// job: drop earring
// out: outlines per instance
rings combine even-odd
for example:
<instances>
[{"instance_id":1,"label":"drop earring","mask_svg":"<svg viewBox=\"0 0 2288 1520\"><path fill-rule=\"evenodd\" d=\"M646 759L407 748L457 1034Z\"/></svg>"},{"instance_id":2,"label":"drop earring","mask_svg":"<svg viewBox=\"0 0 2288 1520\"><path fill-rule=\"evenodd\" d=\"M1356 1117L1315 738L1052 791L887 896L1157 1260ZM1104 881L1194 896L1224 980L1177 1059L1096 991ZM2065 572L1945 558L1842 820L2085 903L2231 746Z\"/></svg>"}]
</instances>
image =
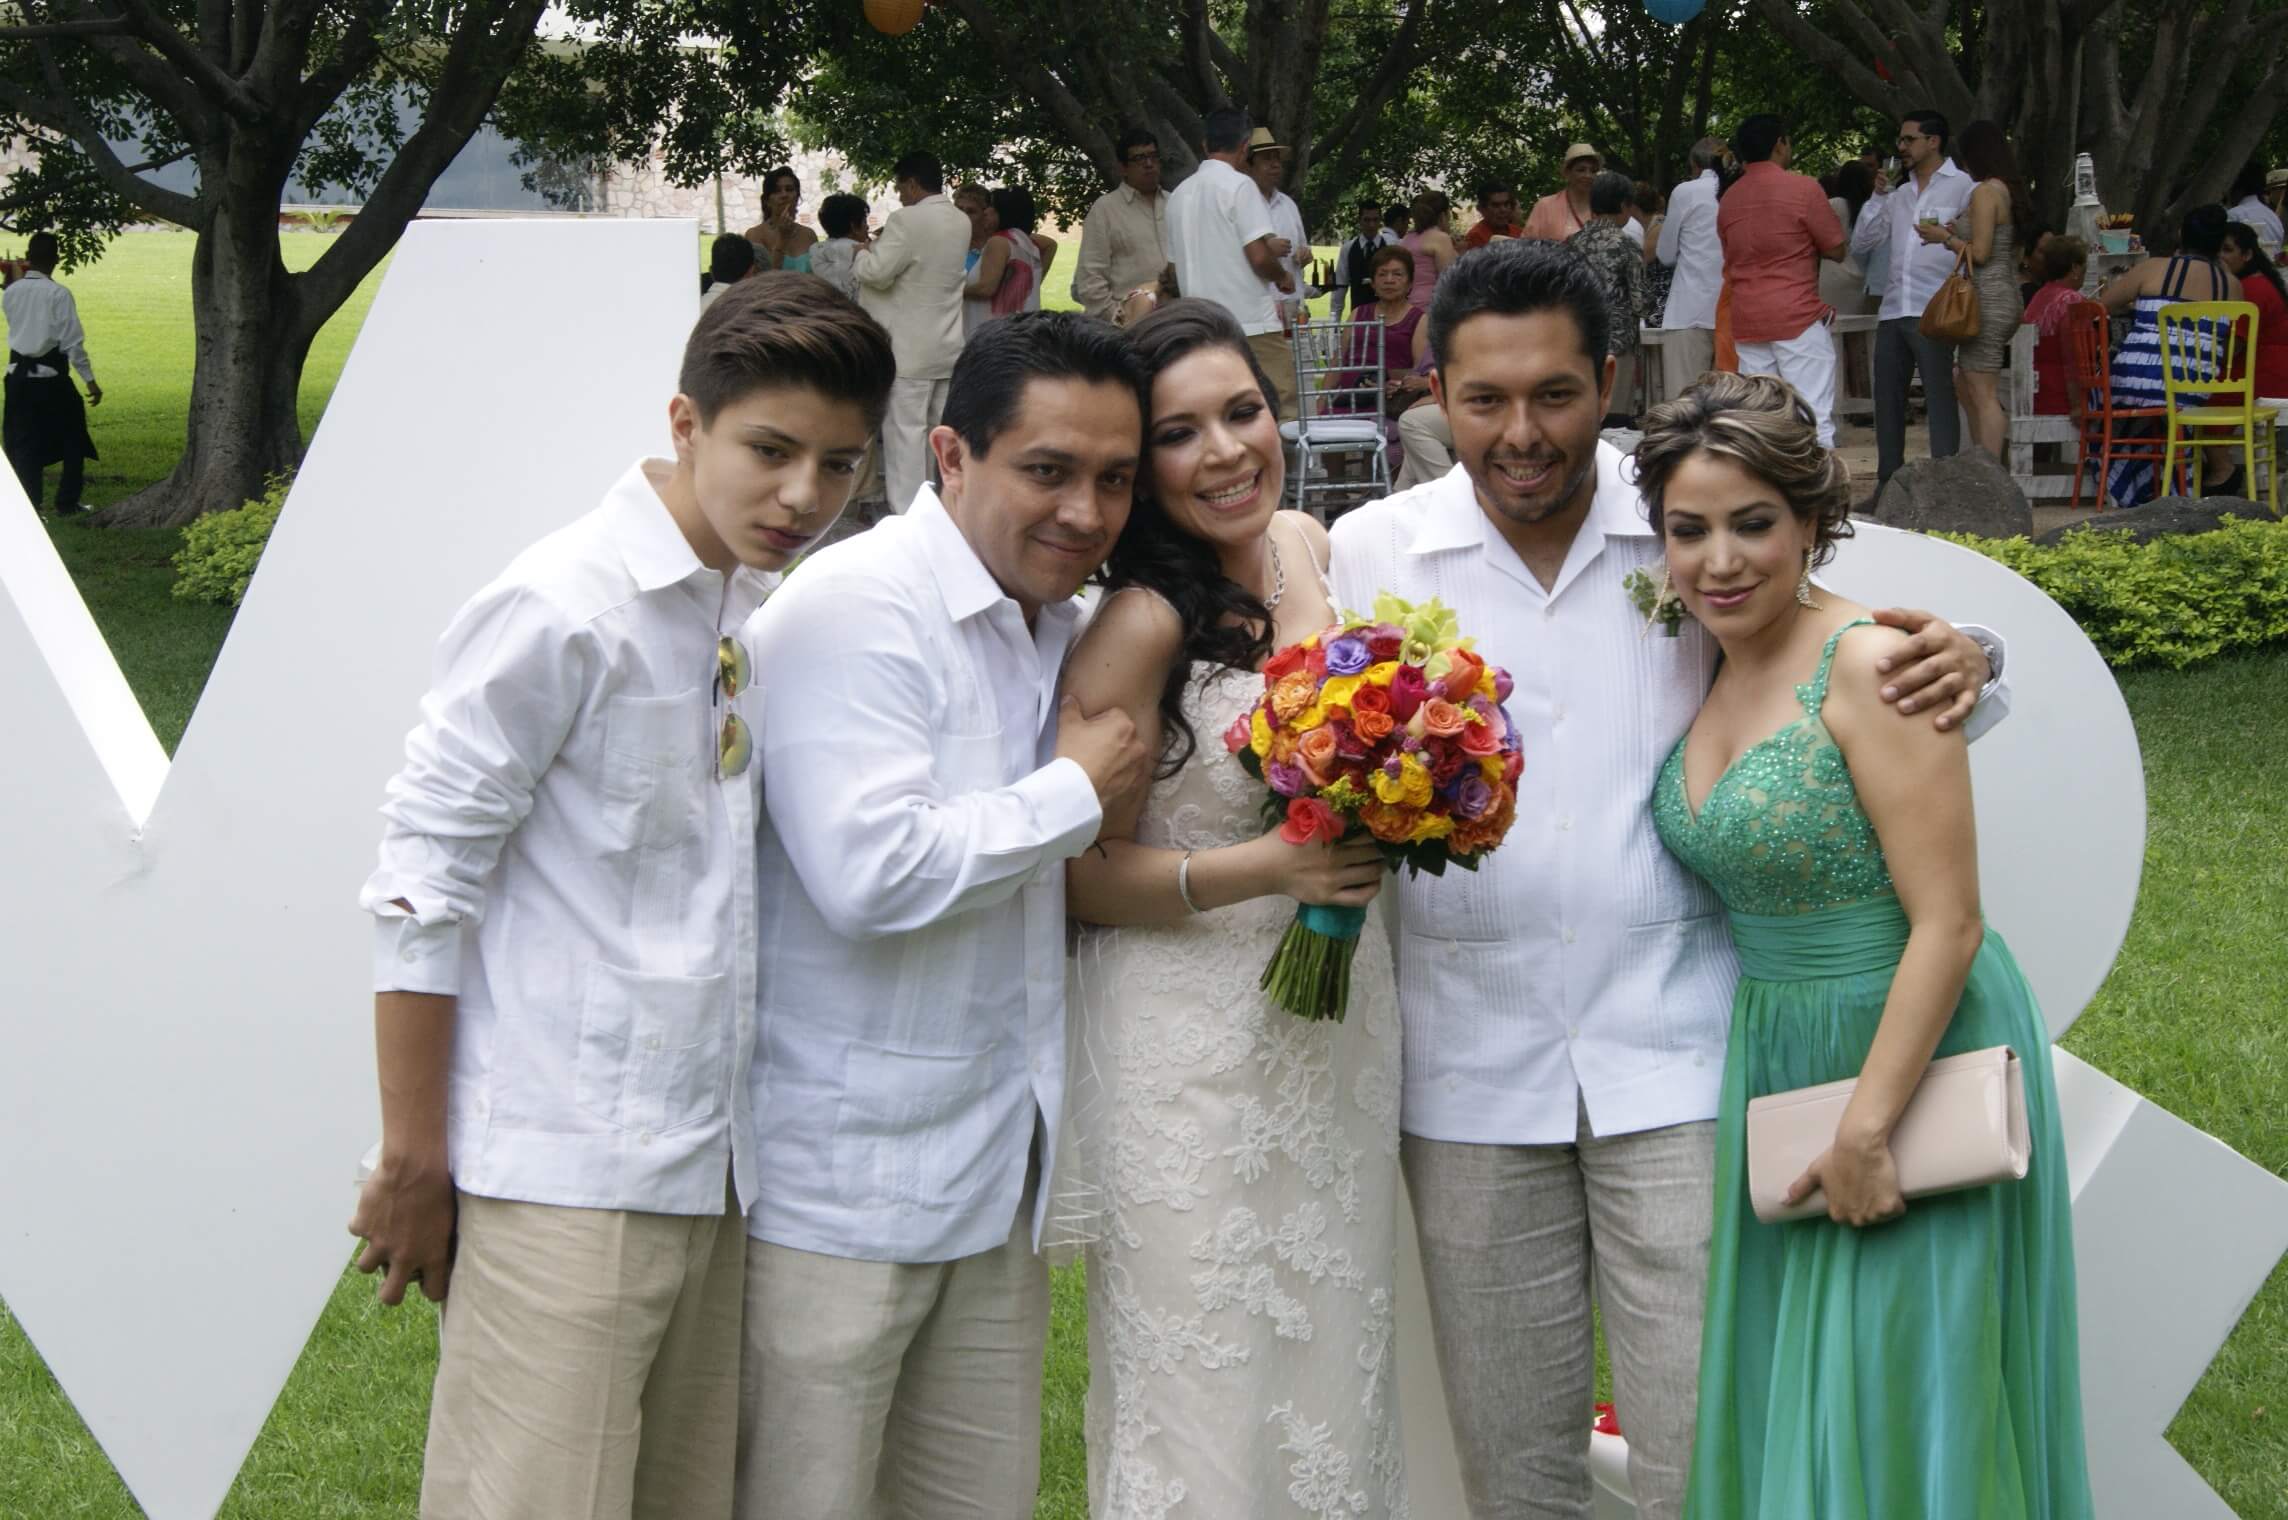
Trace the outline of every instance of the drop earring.
<instances>
[{"instance_id":1,"label":"drop earring","mask_svg":"<svg viewBox=\"0 0 2288 1520\"><path fill-rule=\"evenodd\" d=\"M1796 602L1802 607L1816 608L1820 605L1812 595L1811 556L1807 550L1803 569L1795 593Z\"/></svg>"}]
</instances>

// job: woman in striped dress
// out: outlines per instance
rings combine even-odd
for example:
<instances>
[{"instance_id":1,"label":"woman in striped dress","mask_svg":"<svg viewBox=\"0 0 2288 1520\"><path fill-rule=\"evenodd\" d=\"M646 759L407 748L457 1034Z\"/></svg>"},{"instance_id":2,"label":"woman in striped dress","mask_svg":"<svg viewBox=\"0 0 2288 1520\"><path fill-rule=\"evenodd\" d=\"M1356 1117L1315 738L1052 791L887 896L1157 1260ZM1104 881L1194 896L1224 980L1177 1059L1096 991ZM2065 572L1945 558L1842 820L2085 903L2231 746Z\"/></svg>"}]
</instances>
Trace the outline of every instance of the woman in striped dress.
<instances>
[{"instance_id":1,"label":"woman in striped dress","mask_svg":"<svg viewBox=\"0 0 2288 1520\"><path fill-rule=\"evenodd\" d=\"M2171 256L2149 258L2103 288L2099 297L2112 313L2134 310L2133 326L2112 363L2112 402L2115 407L2159 407L2167 404L2159 344L2159 312L2163 306L2180 301L2241 300L2240 282L2222 267L2219 256L2228 222L2223 206L2209 203L2187 212L2182 224L2178 251ZM2116 461L2107 486L2116 505L2135 505L2157 494L2158 465L2153 461ZM2221 449L2212 469L2204 471L2210 494L2235 482L2218 471L2230 468ZM2195 338L2196 359L2207 355L2205 333ZM2145 425L2156 432L2161 423Z\"/></svg>"}]
</instances>

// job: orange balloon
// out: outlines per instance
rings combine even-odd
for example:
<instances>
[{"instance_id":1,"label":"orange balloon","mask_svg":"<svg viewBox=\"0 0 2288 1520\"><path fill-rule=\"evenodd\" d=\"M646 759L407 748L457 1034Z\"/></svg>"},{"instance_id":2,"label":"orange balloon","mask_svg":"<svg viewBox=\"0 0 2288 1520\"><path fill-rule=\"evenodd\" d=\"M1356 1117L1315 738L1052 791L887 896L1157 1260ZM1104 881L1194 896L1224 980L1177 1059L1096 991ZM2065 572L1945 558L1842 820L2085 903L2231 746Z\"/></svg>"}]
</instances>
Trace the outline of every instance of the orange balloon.
<instances>
[{"instance_id":1,"label":"orange balloon","mask_svg":"<svg viewBox=\"0 0 2288 1520\"><path fill-rule=\"evenodd\" d=\"M864 15L877 30L892 36L904 35L914 29L921 19L925 0L863 0Z\"/></svg>"}]
</instances>

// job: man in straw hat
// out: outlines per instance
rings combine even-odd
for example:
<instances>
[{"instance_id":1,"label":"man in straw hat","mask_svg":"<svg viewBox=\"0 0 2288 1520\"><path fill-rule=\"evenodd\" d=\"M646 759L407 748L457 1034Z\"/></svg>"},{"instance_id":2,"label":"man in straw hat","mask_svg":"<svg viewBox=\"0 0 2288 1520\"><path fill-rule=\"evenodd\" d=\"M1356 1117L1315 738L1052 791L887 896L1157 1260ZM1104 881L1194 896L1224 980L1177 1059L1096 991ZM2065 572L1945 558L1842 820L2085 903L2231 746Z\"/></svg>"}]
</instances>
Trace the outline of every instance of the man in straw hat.
<instances>
[{"instance_id":1,"label":"man in straw hat","mask_svg":"<svg viewBox=\"0 0 2288 1520\"><path fill-rule=\"evenodd\" d=\"M1283 191L1286 146L1275 142L1269 128L1255 127L1250 136L1247 172L1260 188L1272 216L1276 240L1289 245L1278 261L1289 278L1284 285L1274 281L1273 292L1286 327L1305 317L1307 299L1316 293L1304 277L1303 267L1312 250L1299 205Z\"/></svg>"}]
</instances>

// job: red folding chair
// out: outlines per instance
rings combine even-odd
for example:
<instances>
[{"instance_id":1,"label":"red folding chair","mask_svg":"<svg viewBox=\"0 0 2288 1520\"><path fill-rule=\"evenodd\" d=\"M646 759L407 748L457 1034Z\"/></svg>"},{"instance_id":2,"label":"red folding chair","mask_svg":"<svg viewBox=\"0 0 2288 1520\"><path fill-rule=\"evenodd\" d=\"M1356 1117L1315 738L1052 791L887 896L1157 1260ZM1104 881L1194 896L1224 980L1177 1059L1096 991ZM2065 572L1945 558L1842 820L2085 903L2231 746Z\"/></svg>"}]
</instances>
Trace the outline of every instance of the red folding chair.
<instances>
[{"instance_id":1,"label":"red folding chair","mask_svg":"<svg viewBox=\"0 0 2288 1520\"><path fill-rule=\"evenodd\" d=\"M2084 479L2095 455L2098 472L2094 509L2106 509L2111 465L2117 461L2150 461L2159 475L2167 460L2166 406L2117 407L2112 403L2109 315L2102 303L2085 300L2072 307L2066 319L2071 368L2068 386L2069 411L2078 431L2077 473L2071 507L2079 508ZM2153 422L2152 432L2142 436L2123 433L2122 423Z\"/></svg>"}]
</instances>

